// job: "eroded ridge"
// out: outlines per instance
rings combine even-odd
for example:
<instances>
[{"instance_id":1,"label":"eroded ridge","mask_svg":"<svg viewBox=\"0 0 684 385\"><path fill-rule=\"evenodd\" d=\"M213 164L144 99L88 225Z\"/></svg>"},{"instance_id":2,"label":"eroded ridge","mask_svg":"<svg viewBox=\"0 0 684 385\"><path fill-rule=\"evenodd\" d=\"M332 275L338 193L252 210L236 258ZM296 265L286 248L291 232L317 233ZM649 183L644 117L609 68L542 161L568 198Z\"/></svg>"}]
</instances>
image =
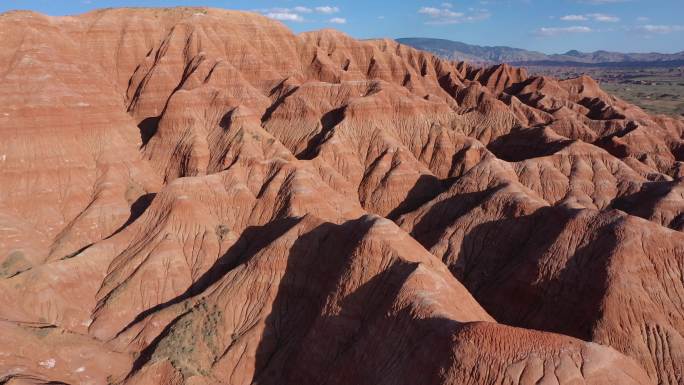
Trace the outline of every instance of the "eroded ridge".
<instances>
[{"instance_id":1,"label":"eroded ridge","mask_svg":"<svg viewBox=\"0 0 684 385\"><path fill-rule=\"evenodd\" d=\"M606 93L589 77L559 81L505 65L482 69L443 60L389 40L358 41L332 29L295 35L281 24L255 14L201 8L109 9L61 19L23 11L0 15L0 320L0 383L183 384L684 384L684 273L683 120L649 114Z\"/></svg>"}]
</instances>

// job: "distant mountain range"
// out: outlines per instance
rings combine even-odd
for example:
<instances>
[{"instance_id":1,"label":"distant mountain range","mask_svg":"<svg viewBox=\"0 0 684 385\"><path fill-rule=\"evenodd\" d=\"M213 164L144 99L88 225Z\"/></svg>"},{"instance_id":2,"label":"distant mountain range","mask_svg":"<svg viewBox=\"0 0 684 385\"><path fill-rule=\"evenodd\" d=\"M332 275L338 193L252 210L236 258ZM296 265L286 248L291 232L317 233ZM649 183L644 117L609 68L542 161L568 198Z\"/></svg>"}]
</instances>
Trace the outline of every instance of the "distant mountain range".
<instances>
[{"instance_id":1,"label":"distant mountain range","mask_svg":"<svg viewBox=\"0 0 684 385\"><path fill-rule=\"evenodd\" d=\"M396 40L400 43L433 53L439 56L450 60L465 61L484 64L507 63L518 65L582 66L641 66L645 64L652 65L684 65L684 51L672 54L654 53L623 53L604 51L597 51L588 53L572 50L562 54L554 54L548 55L540 52L504 46L484 46L472 45L461 42L443 39L427 38L401 38Z\"/></svg>"}]
</instances>

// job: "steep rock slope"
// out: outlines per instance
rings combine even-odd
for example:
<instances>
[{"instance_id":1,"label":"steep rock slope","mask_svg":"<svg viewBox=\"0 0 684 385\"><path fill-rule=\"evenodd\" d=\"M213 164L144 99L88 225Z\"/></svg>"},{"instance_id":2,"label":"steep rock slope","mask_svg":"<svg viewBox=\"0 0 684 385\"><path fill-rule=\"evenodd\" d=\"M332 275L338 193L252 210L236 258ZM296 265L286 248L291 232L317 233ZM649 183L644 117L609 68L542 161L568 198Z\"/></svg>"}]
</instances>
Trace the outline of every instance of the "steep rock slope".
<instances>
[{"instance_id":1,"label":"steep rock slope","mask_svg":"<svg viewBox=\"0 0 684 385\"><path fill-rule=\"evenodd\" d=\"M60 19L22 11L0 15L0 181L0 340L0 380L11 383L241 384L245 383L476 384L584 383L589 384L682 384L684 365L684 281L681 186L684 121L650 115L605 93L588 77L559 82L504 65L483 69L445 61L389 40L359 42L332 29L295 35L282 25L255 14L198 8L111 9Z\"/></svg>"}]
</instances>

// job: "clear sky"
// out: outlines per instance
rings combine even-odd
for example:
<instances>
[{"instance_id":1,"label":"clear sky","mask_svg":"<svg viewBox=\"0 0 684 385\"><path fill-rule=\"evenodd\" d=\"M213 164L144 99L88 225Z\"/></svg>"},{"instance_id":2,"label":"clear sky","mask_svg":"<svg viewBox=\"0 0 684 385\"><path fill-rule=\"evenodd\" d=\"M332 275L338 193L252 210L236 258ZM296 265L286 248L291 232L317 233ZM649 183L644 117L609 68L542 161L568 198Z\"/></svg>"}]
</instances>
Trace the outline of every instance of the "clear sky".
<instances>
[{"instance_id":1,"label":"clear sky","mask_svg":"<svg viewBox=\"0 0 684 385\"><path fill-rule=\"evenodd\" d=\"M333 27L358 38L397 37L436 37L483 45L504 45L557 54L574 48L582 51L605 50L628 52L675 52L684 50L684 0L457 0L451 1L433 0L399 0L391 1L357 0L303 1L289 0L95 0L0 0L0 12L15 9L28 9L52 15L65 15L82 13L92 9L108 7L137 6L159 7L166 6L203 6L256 11L282 21L297 32Z\"/></svg>"}]
</instances>

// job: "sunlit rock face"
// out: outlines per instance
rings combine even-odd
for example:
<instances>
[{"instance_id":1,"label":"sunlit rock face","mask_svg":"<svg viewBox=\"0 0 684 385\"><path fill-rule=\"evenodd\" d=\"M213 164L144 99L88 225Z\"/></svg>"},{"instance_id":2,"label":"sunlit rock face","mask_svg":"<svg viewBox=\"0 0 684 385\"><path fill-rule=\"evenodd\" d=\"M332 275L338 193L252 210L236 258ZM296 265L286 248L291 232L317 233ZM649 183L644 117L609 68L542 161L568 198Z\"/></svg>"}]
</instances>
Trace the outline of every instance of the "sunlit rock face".
<instances>
[{"instance_id":1,"label":"sunlit rock face","mask_svg":"<svg viewBox=\"0 0 684 385\"><path fill-rule=\"evenodd\" d=\"M443 60L389 40L357 41L332 29L295 35L281 24L255 14L209 9L113 9L60 18L19 11L0 15L0 380L9 384L407 384L683 384L684 363L684 199L682 158L684 121L650 114L606 93L589 77L558 81L504 65L483 69Z\"/></svg>"}]
</instances>

